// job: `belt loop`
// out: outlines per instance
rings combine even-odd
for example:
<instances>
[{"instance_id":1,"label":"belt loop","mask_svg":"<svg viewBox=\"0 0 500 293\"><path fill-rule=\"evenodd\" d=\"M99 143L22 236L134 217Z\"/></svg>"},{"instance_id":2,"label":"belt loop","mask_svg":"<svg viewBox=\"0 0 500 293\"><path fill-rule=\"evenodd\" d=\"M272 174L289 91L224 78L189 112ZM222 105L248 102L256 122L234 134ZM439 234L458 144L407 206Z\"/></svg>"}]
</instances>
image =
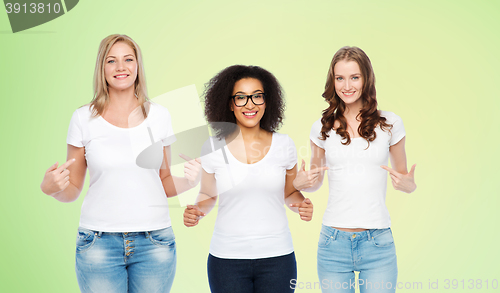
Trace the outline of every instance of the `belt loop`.
<instances>
[{"instance_id":1,"label":"belt loop","mask_svg":"<svg viewBox=\"0 0 500 293\"><path fill-rule=\"evenodd\" d=\"M101 237L103 232L102 231L98 231L98 233L97 234L99 238Z\"/></svg>"},{"instance_id":2,"label":"belt loop","mask_svg":"<svg viewBox=\"0 0 500 293\"><path fill-rule=\"evenodd\" d=\"M146 239L149 238L150 234L149 231L145 231L144 234L145 232L145 237Z\"/></svg>"},{"instance_id":3,"label":"belt loop","mask_svg":"<svg viewBox=\"0 0 500 293\"><path fill-rule=\"evenodd\" d=\"M371 240L371 236L370 229L369 229L367 230L366 230L368 238L368 240Z\"/></svg>"},{"instance_id":4,"label":"belt loop","mask_svg":"<svg viewBox=\"0 0 500 293\"><path fill-rule=\"evenodd\" d=\"M335 230L333 236L333 240L336 240L337 235L339 230L334 228Z\"/></svg>"}]
</instances>

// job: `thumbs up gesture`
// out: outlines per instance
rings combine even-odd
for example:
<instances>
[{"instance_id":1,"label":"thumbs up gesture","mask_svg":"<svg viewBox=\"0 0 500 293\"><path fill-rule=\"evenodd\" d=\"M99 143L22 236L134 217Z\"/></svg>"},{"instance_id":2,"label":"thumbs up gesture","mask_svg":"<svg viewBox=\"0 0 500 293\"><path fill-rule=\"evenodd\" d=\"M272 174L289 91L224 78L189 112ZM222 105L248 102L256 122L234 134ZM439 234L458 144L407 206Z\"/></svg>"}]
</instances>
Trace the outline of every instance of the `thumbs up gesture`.
<instances>
[{"instance_id":1,"label":"thumbs up gesture","mask_svg":"<svg viewBox=\"0 0 500 293\"><path fill-rule=\"evenodd\" d=\"M389 173L391 177L393 187L397 190L398 190L402 191L406 193L410 193L414 191L417 188L414 178L416 164L414 164L411 168L410 172L407 174L402 174L386 166L381 166L381 168L389 172Z\"/></svg>"},{"instance_id":2,"label":"thumbs up gesture","mask_svg":"<svg viewBox=\"0 0 500 293\"><path fill-rule=\"evenodd\" d=\"M313 186L319 181L320 175L321 175L323 171L328 170L328 167L324 166L325 167L319 167L312 169L308 171L305 170L305 161L302 159L301 167L300 168L295 179L294 178L293 184L294 188L300 191Z\"/></svg>"},{"instance_id":3,"label":"thumbs up gesture","mask_svg":"<svg viewBox=\"0 0 500 293\"><path fill-rule=\"evenodd\" d=\"M301 219L305 221L311 221L313 213L313 205L310 199L309 198L305 198L302 202L298 203L294 203L290 204L290 207L297 207Z\"/></svg>"},{"instance_id":4,"label":"thumbs up gesture","mask_svg":"<svg viewBox=\"0 0 500 293\"><path fill-rule=\"evenodd\" d=\"M200 210L198 206L194 205L188 205L185 210L183 215L184 221L184 225L188 227L192 227L197 225L201 217L205 216L205 213L204 213Z\"/></svg>"},{"instance_id":5,"label":"thumbs up gesture","mask_svg":"<svg viewBox=\"0 0 500 293\"><path fill-rule=\"evenodd\" d=\"M66 169L75 162L75 159L71 159L58 167L58 161L53 165L47 169L40 187L43 192L48 195L52 196L62 191L68 187L70 183L69 178L70 171Z\"/></svg>"}]
</instances>

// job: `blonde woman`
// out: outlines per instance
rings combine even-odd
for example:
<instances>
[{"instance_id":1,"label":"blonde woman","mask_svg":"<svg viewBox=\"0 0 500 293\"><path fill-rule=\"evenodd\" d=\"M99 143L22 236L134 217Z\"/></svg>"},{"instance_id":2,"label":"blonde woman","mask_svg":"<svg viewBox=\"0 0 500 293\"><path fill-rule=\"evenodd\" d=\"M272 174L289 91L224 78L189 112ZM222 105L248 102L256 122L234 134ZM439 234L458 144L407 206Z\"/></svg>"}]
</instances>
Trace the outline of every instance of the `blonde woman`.
<instances>
[{"instance_id":1,"label":"blonde woman","mask_svg":"<svg viewBox=\"0 0 500 293\"><path fill-rule=\"evenodd\" d=\"M77 199L82 190L87 167L90 174L90 185L83 203L76 242L76 272L80 290L84 292L169 292L172 285L176 266L176 246L169 215L167 197L172 197L196 185L200 165L197 160L186 163L186 176L182 178L172 176L169 169L170 155L170 144L175 141L168 110L148 100L141 52L139 47L129 36L116 34L106 37L100 44L94 76L94 98L91 103L76 110L71 119L67 139L67 162L58 167L57 162L46 171L41 187L43 192L62 202L71 202Z\"/></svg>"}]
</instances>

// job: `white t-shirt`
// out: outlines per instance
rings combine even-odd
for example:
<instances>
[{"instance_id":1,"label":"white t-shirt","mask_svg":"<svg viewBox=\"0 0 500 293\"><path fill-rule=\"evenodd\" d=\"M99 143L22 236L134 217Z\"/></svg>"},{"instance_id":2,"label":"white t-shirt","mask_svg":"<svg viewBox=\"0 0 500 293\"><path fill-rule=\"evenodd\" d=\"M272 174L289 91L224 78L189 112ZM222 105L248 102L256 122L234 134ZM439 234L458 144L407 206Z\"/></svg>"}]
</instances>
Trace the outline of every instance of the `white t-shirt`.
<instances>
[{"instance_id":1,"label":"white t-shirt","mask_svg":"<svg viewBox=\"0 0 500 293\"><path fill-rule=\"evenodd\" d=\"M293 252L293 245L286 214L284 198L284 193L286 170L292 169L297 163L295 144L286 134L273 133L271 147L263 159L253 164L242 163L233 156L225 144L225 140L219 140L212 138L205 144L203 152L208 154L201 157L203 169L208 173L215 173L216 184L219 196L217 217L210 247L210 254L220 258L235 259L252 259L274 257L288 254ZM216 146L222 144L222 149ZM207 147L214 152L207 151Z\"/></svg>"},{"instance_id":2,"label":"white t-shirt","mask_svg":"<svg viewBox=\"0 0 500 293\"><path fill-rule=\"evenodd\" d=\"M328 168L329 194L327 207L323 219L323 225L344 228L356 228L379 229L390 227L391 223L390 216L385 203L388 172L379 166L388 164L389 152L389 147L400 141L405 135L404 125L400 117L391 112L381 111L381 116L386 118L386 123L394 125L390 131L382 131L378 125L376 129L376 139L369 144L363 137L351 138L350 145L342 145L342 137L332 130L328 133L329 137L325 140L320 140L322 124L320 119L313 124L309 138L319 147L325 150L325 154Z\"/></svg>"},{"instance_id":3,"label":"white t-shirt","mask_svg":"<svg viewBox=\"0 0 500 293\"><path fill-rule=\"evenodd\" d=\"M92 117L90 106L86 105L78 109L73 113L68 132L67 143L76 147L85 147L85 155L90 176L90 184L81 209L80 226L88 229L107 232L131 232L155 230L169 227L171 224L168 207L168 201L159 176L159 171L163 158L163 146L167 146L174 142L175 138L171 125L171 117L167 109L152 102L148 116L140 125L130 128L122 128L112 125L100 116ZM151 129L152 139L149 132L147 128ZM156 142L153 147L152 138Z\"/></svg>"}]
</instances>

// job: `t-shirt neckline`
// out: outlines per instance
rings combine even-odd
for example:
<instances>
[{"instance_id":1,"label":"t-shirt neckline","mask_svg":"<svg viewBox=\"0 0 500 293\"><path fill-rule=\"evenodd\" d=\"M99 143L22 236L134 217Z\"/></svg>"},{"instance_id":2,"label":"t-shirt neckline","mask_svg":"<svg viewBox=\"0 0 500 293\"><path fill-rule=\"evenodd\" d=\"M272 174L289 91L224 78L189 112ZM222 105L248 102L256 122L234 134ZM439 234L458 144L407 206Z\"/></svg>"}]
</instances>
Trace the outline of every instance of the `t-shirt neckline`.
<instances>
[{"instance_id":1,"label":"t-shirt neckline","mask_svg":"<svg viewBox=\"0 0 500 293\"><path fill-rule=\"evenodd\" d=\"M240 161L235 157L233 155L227 146L227 144L225 138L224 139L224 148L234 160L243 165L248 166L254 166L261 163L263 161L267 158L273 149L275 144L275 136L276 132L273 132L272 134L272 138L271 145L268 151L264 157L258 161L254 163L251 164L242 162Z\"/></svg>"}]
</instances>

